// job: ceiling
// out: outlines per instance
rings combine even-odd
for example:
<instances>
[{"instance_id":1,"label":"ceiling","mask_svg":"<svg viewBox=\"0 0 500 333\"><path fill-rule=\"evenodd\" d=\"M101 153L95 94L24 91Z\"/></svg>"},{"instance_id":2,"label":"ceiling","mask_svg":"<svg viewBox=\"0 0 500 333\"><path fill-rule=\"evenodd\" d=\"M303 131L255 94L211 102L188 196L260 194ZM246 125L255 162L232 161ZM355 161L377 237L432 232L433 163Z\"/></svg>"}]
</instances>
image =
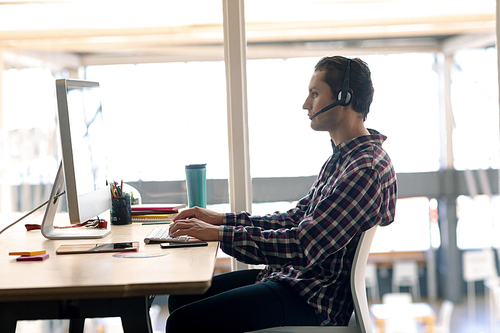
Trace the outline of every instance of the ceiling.
<instances>
[{"instance_id":1,"label":"ceiling","mask_svg":"<svg viewBox=\"0 0 500 333\"><path fill-rule=\"evenodd\" d=\"M223 60L222 0L185 0L181 1L159 0L98 0L0 1L0 46L6 66L30 66L42 62L53 67L76 68L82 65L176 61ZM246 35L248 47L247 58L281 58L323 55L339 49L344 54L407 52L453 52L456 48L493 46L495 42L495 0L264 0L245 0Z\"/></svg>"}]
</instances>

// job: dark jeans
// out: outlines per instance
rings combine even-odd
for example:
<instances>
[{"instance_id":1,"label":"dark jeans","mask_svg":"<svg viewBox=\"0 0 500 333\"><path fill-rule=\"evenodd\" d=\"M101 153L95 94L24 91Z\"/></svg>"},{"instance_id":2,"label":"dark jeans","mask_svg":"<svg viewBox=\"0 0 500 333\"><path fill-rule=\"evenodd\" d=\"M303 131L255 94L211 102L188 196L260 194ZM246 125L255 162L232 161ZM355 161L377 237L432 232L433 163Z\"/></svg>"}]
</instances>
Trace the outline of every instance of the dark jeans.
<instances>
[{"instance_id":1,"label":"dark jeans","mask_svg":"<svg viewBox=\"0 0 500 333\"><path fill-rule=\"evenodd\" d=\"M255 279L260 270L242 270L214 276L212 285L204 295L170 295L168 302L170 315L167 321L166 333L191 332L243 332L278 326L318 326L319 324L313 307L309 305L290 287L284 283L271 281L259 283L255 283Z\"/></svg>"}]
</instances>

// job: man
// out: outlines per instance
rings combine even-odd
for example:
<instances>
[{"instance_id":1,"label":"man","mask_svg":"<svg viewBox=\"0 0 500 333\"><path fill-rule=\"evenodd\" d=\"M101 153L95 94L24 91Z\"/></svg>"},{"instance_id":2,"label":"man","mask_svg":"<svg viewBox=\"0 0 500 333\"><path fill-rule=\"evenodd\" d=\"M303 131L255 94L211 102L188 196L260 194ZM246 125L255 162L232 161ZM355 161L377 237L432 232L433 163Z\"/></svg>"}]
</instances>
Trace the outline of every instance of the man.
<instances>
[{"instance_id":1,"label":"man","mask_svg":"<svg viewBox=\"0 0 500 333\"><path fill-rule=\"evenodd\" d=\"M309 85L309 93L303 106L308 112L312 129L329 132L334 154L326 161L308 194L292 209L286 212L263 216L252 216L245 212L222 214L195 207L181 212L170 229L171 236L189 235L204 240L219 240L222 251L247 264L267 264L265 270L243 270L215 276L211 287L206 294L197 296L169 296L170 317L167 322L167 332L241 332L277 326L328 325L347 325L353 309L349 278L354 253L360 234L376 225L389 225L394 219L397 190L396 177L389 157L381 146L386 137L377 132L365 128L364 124L374 93L369 69L363 61L336 56L324 58L317 63Z\"/></svg>"}]
</instances>

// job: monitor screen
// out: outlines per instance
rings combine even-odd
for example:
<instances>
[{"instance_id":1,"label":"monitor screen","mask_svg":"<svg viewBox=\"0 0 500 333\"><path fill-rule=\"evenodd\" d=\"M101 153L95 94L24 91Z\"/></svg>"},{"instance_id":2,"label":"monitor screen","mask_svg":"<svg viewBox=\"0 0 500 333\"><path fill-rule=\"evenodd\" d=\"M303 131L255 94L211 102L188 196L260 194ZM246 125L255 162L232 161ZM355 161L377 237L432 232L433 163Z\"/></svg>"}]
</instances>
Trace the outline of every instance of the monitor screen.
<instances>
[{"instance_id":1,"label":"monitor screen","mask_svg":"<svg viewBox=\"0 0 500 333\"><path fill-rule=\"evenodd\" d=\"M52 220L49 215L53 215L55 211L56 198L62 191L60 183L64 184L70 222L74 224L84 222L109 210L111 206L111 197L109 188L106 183L107 177L107 129L104 122L100 96L99 83L90 81L66 79L56 80L56 88L58 111L58 122L60 134L60 143L62 154L61 166L56 178L44 219ZM80 232L69 231L60 237L47 237L51 238L95 238L91 234L99 234L99 231L86 233L86 228ZM66 237L66 235L77 235L72 237ZM55 234L55 230L47 233Z\"/></svg>"},{"instance_id":2,"label":"monitor screen","mask_svg":"<svg viewBox=\"0 0 500 333\"><path fill-rule=\"evenodd\" d=\"M106 186L107 163L106 154L106 128L104 124L100 97L99 84L95 82L67 80L55 83L60 85L57 92L58 96L58 114L62 153L62 158L66 189L69 215L71 223L79 223L95 216L110 207L111 203L109 187ZM59 94L63 94L67 99L59 101ZM105 191L104 197L100 197L99 190Z\"/></svg>"}]
</instances>

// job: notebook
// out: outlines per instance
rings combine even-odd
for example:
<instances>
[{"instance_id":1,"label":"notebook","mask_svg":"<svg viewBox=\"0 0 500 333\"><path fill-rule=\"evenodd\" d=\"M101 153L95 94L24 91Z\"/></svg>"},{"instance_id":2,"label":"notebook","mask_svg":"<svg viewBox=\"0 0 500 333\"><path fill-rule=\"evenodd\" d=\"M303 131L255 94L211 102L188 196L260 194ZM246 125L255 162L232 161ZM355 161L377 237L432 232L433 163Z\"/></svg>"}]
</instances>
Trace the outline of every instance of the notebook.
<instances>
[{"instance_id":1,"label":"notebook","mask_svg":"<svg viewBox=\"0 0 500 333\"><path fill-rule=\"evenodd\" d=\"M163 222L171 221L174 215L178 213L178 210L187 206L183 204L140 204L138 205L132 205L131 208L132 222L154 222L165 221Z\"/></svg>"}]
</instances>

